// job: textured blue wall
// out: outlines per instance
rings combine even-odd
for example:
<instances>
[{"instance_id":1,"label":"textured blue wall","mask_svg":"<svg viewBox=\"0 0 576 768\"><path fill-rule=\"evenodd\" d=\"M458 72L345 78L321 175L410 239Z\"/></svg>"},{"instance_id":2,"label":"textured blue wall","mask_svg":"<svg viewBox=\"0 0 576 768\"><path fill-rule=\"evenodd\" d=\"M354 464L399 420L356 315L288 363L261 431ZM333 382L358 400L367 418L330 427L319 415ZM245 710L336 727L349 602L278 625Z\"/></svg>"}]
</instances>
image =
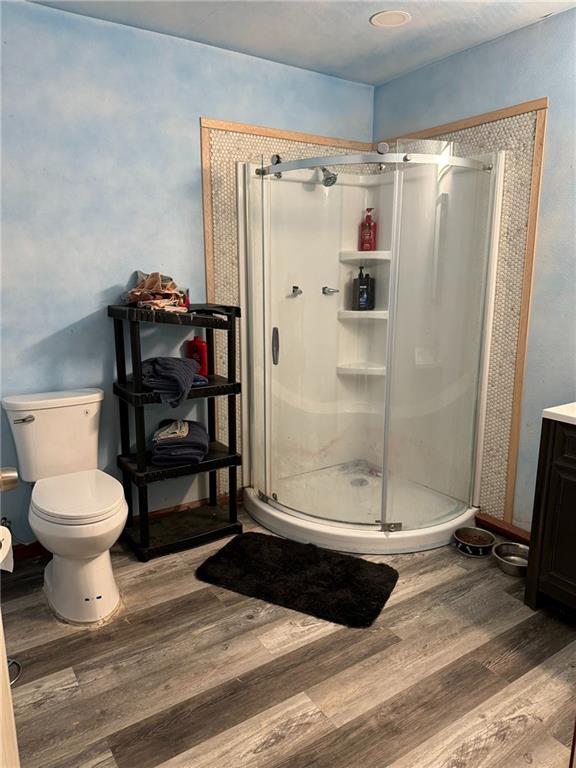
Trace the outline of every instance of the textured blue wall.
<instances>
[{"instance_id":1,"label":"textured blue wall","mask_svg":"<svg viewBox=\"0 0 576 768\"><path fill-rule=\"evenodd\" d=\"M576 144L576 10L571 10L397 79L375 89L374 138L399 135L548 95L549 107L531 314L522 411L522 421L515 503L515 521L528 528L531 518L542 409L547 406L574 401L576 397L576 268L575 245L576 197L575 174Z\"/></svg>"},{"instance_id":2,"label":"textured blue wall","mask_svg":"<svg viewBox=\"0 0 576 768\"><path fill-rule=\"evenodd\" d=\"M116 406L110 393L113 374L112 322L106 318L105 305L117 301L135 269L160 269L191 289L191 301L204 301L204 292L199 116L203 116L371 141L373 88L166 36L99 21L27 3L3 3L3 172L2 395L88 386L103 386L107 393L102 423L101 466L113 470L117 449ZM25 487L3 497L3 512L16 522L16 533L23 539L30 535L26 520L29 489ZM194 489L188 480L155 487L157 507L180 503ZM145 352L176 350L185 335L175 330L160 340L157 333L148 342ZM2 464L13 464L16 460L7 420L2 416ZM195 412L179 408L178 415Z\"/></svg>"}]
</instances>

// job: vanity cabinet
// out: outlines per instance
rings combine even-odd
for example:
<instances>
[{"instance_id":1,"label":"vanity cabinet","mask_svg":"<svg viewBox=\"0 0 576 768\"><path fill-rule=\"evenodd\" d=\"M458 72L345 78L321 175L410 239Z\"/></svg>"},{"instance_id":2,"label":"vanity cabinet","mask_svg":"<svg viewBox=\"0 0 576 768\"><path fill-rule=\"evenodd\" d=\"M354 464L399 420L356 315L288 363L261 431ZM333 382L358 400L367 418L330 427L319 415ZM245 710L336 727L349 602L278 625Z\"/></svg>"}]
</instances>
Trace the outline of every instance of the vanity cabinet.
<instances>
[{"instance_id":1,"label":"vanity cabinet","mask_svg":"<svg viewBox=\"0 0 576 768\"><path fill-rule=\"evenodd\" d=\"M549 598L571 609L576 609L576 403L545 410L543 417L531 537L531 551L529 561L525 598L526 604L535 609Z\"/></svg>"}]
</instances>

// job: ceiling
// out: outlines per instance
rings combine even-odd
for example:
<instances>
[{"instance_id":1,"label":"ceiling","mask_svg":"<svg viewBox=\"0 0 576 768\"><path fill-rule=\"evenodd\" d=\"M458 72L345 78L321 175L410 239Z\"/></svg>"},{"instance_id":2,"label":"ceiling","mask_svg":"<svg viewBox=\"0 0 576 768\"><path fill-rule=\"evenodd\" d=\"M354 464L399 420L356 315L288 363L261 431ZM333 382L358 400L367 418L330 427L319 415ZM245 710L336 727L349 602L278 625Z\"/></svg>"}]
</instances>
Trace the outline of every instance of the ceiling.
<instances>
[{"instance_id":1,"label":"ceiling","mask_svg":"<svg viewBox=\"0 0 576 768\"><path fill-rule=\"evenodd\" d=\"M36 0L42 4L75 13L187 39L363 83L379 84L436 61L536 22L544 17L576 6L575 1L485 0L477 2L451 0L415 2L373 2L365 0L207 0ZM378 28L369 24L368 18L379 10L402 9L412 13L412 20L408 25L393 29Z\"/></svg>"}]
</instances>

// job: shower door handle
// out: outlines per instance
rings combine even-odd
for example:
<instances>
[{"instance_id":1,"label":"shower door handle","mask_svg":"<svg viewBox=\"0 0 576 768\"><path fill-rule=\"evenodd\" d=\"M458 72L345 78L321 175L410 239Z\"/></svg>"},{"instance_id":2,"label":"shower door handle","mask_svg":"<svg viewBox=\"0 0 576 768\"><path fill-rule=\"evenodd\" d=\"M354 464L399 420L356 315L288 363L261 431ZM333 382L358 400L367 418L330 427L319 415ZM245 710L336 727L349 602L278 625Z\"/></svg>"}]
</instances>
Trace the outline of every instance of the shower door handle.
<instances>
[{"instance_id":1,"label":"shower door handle","mask_svg":"<svg viewBox=\"0 0 576 768\"><path fill-rule=\"evenodd\" d=\"M273 327L272 334L272 361L274 365L278 365L279 359L280 346L279 339L279 331L278 327Z\"/></svg>"}]
</instances>

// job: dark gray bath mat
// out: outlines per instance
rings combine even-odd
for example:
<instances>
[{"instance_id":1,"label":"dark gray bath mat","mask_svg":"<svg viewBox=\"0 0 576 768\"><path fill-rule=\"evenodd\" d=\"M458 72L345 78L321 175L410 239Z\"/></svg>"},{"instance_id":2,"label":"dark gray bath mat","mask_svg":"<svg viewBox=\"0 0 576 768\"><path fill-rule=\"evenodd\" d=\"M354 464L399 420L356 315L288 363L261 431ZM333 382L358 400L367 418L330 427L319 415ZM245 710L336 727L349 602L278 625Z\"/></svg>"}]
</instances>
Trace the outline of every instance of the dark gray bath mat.
<instances>
[{"instance_id":1,"label":"dark gray bath mat","mask_svg":"<svg viewBox=\"0 0 576 768\"><path fill-rule=\"evenodd\" d=\"M375 621L388 599L398 579L398 572L389 566L317 547L259 533L245 533L237 536L202 564L196 571L197 579L249 596L349 627L368 627Z\"/></svg>"}]
</instances>

